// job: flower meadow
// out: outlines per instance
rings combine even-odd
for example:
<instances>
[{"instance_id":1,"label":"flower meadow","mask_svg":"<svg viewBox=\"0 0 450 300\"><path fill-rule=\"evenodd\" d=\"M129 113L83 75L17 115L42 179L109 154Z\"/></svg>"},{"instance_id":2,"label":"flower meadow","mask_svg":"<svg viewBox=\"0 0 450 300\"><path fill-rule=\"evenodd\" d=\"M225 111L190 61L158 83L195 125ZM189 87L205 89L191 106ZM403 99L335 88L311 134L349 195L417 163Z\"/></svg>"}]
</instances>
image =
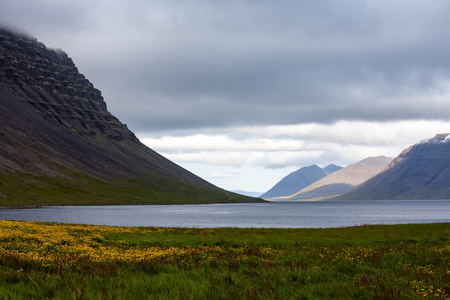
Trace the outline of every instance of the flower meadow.
<instances>
[{"instance_id":1,"label":"flower meadow","mask_svg":"<svg viewBox=\"0 0 450 300\"><path fill-rule=\"evenodd\" d=\"M15 221L0 221L0 299L244 299L424 299L450 299L450 224L420 224L319 229L249 229L227 228L207 229L189 228L122 227Z\"/></svg>"}]
</instances>

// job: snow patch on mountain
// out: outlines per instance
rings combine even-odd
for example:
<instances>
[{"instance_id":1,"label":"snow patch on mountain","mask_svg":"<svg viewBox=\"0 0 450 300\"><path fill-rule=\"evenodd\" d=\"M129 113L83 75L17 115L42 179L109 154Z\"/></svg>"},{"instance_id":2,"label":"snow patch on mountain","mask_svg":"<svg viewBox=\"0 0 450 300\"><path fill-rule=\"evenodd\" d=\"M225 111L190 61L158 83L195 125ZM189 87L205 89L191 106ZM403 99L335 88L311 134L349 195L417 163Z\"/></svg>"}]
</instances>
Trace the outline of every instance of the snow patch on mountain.
<instances>
[{"instance_id":1,"label":"snow patch on mountain","mask_svg":"<svg viewBox=\"0 0 450 300\"><path fill-rule=\"evenodd\" d=\"M434 137L429 139L426 139L421 141L416 145L427 143L434 144L441 143L445 143L450 142L450 133L444 133L442 134L438 134Z\"/></svg>"}]
</instances>

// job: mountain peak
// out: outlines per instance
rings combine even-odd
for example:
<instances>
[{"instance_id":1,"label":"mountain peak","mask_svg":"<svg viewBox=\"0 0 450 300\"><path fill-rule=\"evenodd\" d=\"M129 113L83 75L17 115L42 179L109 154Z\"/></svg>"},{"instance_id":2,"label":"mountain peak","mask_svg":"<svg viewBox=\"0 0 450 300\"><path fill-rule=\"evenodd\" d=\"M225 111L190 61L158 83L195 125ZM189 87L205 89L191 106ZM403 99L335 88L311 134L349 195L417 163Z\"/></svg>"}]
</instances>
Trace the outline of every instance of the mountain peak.
<instances>
[{"instance_id":1,"label":"mountain peak","mask_svg":"<svg viewBox=\"0 0 450 300\"><path fill-rule=\"evenodd\" d=\"M330 174L323 178L302 189L302 190L290 196L289 200L320 198L333 196L347 192L378 173L387 167L392 160L392 158L381 156L376 157L369 157L348 166Z\"/></svg>"},{"instance_id":2,"label":"mountain peak","mask_svg":"<svg viewBox=\"0 0 450 300\"><path fill-rule=\"evenodd\" d=\"M343 168L334 164L330 164L323 168L324 172L325 171L329 174L330 174Z\"/></svg>"},{"instance_id":3,"label":"mountain peak","mask_svg":"<svg viewBox=\"0 0 450 300\"><path fill-rule=\"evenodd\" d=\"M450 133L439 133L441 134L437 134L432 138L423 140L417 144L431 143L429 144L438 143L445 143L450 141Z\"/></svg>"},{"instance_id":4,"label":"mountain peak","mask_svg":"<svg viewBox=\"0 0 450 300\"><path fill-rule=\"evenodd\" d=\"M266 199L289 196L297 192L307 186L333 172L340 169L341 167L334 165L329 165L323 169L315 164L309 166L303 167L293 172L286 176L282 179L273 187L261 196L261 198Z\"/></svg>"}]
</instances>

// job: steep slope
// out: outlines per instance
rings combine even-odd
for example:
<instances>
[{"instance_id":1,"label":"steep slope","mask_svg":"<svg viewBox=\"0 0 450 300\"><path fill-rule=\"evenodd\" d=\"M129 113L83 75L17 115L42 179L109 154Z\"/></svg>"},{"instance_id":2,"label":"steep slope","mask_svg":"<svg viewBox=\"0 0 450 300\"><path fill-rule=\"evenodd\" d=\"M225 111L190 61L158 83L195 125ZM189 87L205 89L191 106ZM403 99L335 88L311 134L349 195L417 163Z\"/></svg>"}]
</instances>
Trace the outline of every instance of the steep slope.
<instances>
[{"instance_id":1,"label":"steep slope","mask_svg":"<svg viewBox=\"0 0 450 300\"><path fill-rule=\"evenodd\" d=\"M168 160L142 144L129 129L108 111L100 92L79 72L70 58L63 51L48 49L34 38L0 29L0 205L63 204L182 203L244 201L256 200L225 192Z\"/></svg>"},{"instance_id":2,"label":"steep slope","mask_svg":"<svg viewBox=\"0 0 450 300\"><path fill-rule=\"evenodd\" d=\"M305 187L318 180L337 170L341 169L341 167L334 165L329 165L323 169L316 165L310 165L312 166L303 167L296 171L291 173L278 182L277 184L260 197L264 199L268 199L278 197L288 196L293 194L299 191Z\"/></svg>"},{"instance_id":3,"label":"steep slope","mask_svg":"<svg viewBox=\"0 0 450 300\"><path fill-rule=\"evenodd\" d=\"M421 142L406 149L396 158L390 164L388 169L367 181L350 192L339 197L342 199L450 199L450 134L438 134L433 138Z\"/></svg>"},{"instance_id":4,"label":"steep slope","mask_svg":"<svg viewBox=\"0 0 450 300\"><path fill-rule=\"evenodd\" d=\"M329 197L347 192L378 173L387 167L392 160L392 158L381 156L379 157L371 157L350 165L327 176L317 181L298 192L287 198L291 200L308 199Z\"/></svg>"}]
</instances>

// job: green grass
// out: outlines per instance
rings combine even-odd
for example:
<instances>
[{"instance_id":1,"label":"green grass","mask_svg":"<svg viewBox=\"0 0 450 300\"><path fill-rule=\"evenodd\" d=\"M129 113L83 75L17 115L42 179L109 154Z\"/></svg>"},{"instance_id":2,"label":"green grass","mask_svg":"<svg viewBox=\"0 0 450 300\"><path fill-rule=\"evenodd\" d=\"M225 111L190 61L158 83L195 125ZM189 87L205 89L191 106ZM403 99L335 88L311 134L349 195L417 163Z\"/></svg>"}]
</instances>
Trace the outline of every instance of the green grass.
<instances>
[{"instance_id":1,"label":"green grass","mask_svg":"<svg viewBox=\"0 0 450 300\"><path fill-rule=\"evenodd\" d=\"M143 228L93 226L49 223L0 221L0 299L218 299L424 299L450 299L450 223L438 224L390 225L324 229L243 229L231 228L209 229L187 228Z\"/></svg>"},{"instance_id":2,"label":"green grass","mask_svg":"<svg viewBox=\"0 0 450 300\"><path fill-rule=\"evenodd\" d=\"M124 178L109 182L103 181L79 174L69 173L71 178L39 176L21 173L12 173L10 174L0 174L0 206L25 206L48 205L114 205L137 204L177 204L200 203L262 202L262 200L227 192L218 188L198 188L183 184L178 181L168 179L164 177L155 175L148 175L142 178Z\"/></svg>"}]
</instances>

